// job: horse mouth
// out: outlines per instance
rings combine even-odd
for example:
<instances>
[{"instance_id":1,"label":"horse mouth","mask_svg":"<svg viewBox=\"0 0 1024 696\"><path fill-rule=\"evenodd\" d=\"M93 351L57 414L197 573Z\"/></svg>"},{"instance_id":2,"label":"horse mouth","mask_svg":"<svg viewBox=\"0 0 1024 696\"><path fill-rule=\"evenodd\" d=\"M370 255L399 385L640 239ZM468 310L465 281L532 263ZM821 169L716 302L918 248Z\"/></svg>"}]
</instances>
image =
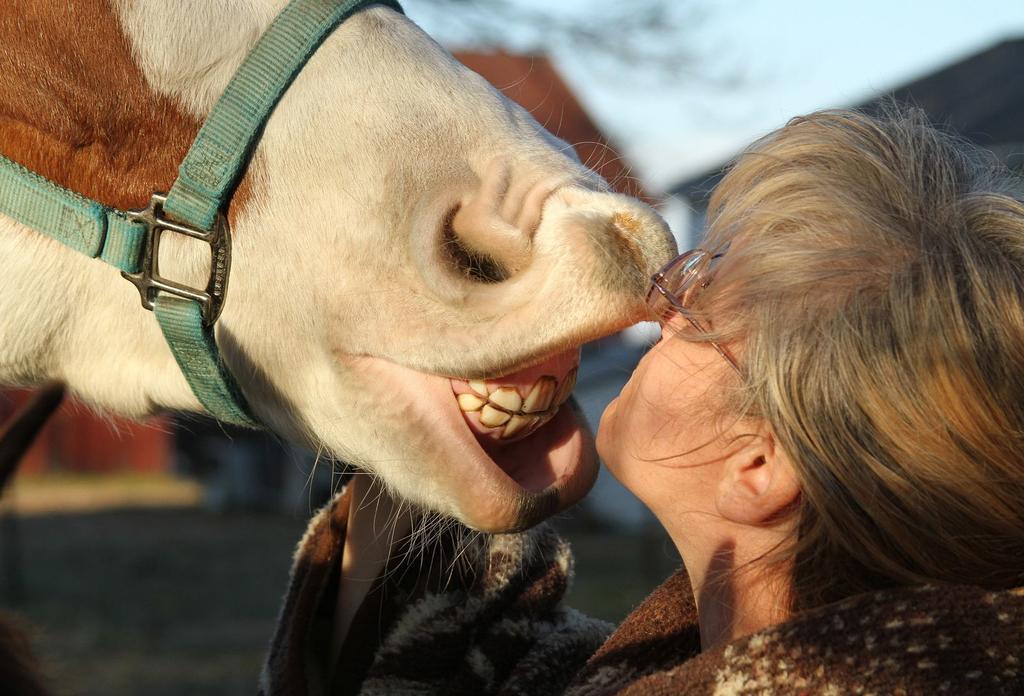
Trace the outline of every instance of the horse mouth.
<instances>
[{"instance_id":1,"label":"horse mouth","mask_svg":"<svg viewBox=\"0 0 1024 696\"><path fill-rule=\"evenodd\" d=\"M592 438L571 397L579 361L578 348L556 354L528 368L493 379L469 380L427 373L381 358L345 356L346 370L361 377L363 394L386 400L390 407L376 426L390 441L401 443L400 457L395 466L377 465L370 456L365 467L392 484L399 495L427 508L451 515L470 527L485 532L499 533L525 529L572 505L588 493L597 477L597 459Z\"/></svg>"},{"instance_id":2,"label":"horse mouth","mask_svg":"<svg viewBox=\"0 0 1024 696\"><path fill-rule=\"evenodd\" d=\"M559 460L552 436L559 431L568 430L562 435L569 435L574 426L579 427L575 414L568 413L554 423L571 396L575 386L579 363L579 349L573 349L551 357L538 364L505 376L491 379L467 381L452 378L451 385L464 421L482 448L500 468L529 493L538 493L555 484L569 462ZM522 441L525 445L511 446Z\"/></svg>"},{"instance_id":3,"label":"horse mouth","mask_svg":"<svg viewBox=\"0 0 1024 696\"><path fill-rule=\"evenodd\" d=\"M578 501L593 485L597 470L592 441L582 424L582 419L571 399L579 367L579 349L575 348L552 356L527 368L496 378L480 380L450 379L451 390L466 429L471 433L479 449L477 477L489 482L489 488L505 488L503 497L515 499L512 517L501 514L508 506L497 506L497 515L484 504L473 505L467 517L476 518L471 524L486 531L509 531L528 527Z\"/></svg>"}]
</instances>

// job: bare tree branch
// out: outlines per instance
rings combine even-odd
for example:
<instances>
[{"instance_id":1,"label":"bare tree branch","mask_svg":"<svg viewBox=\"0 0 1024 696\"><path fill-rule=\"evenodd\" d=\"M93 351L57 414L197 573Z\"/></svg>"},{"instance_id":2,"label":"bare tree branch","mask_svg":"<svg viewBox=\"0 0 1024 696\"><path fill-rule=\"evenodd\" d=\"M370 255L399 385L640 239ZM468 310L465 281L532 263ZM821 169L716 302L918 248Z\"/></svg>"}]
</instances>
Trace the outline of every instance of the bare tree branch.
<instances>
[{"instance_id":1,"label":"bare tree branch","mask_svg":"<svg viewBox=\"0 0 1024 696\"><path fill-rule=\"evenodd\" d=\"M715 82L730 81L736 78L714 74L707 69L709 61L695 39L711 14L709 0L634 0L630 3L596 0L586 3L557 3L552 0L416 0L405 2L410 15L423 23L443 42L463 48L498 48L510 51L544 53L571 52L583 56L589 65L606 75L610 71L635 79L640 75L662 78L672 76Z\"/></svg>"}]
</instances>

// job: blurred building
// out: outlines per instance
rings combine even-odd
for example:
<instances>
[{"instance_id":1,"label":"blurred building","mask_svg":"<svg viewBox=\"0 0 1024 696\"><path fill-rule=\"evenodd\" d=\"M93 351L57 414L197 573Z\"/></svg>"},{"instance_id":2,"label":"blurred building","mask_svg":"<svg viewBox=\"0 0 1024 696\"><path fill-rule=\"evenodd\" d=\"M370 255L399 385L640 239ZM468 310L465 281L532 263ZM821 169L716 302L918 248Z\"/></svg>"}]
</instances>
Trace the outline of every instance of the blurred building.
<instances>
[{"instance_id":1,"label":"blurred building","mask_svg":"<svg viewBox=\"0 0 1024 696\"><path fill-rule=\"evenodd\" d=\"M101 416L68 399L50 420L19 466L19 473L66 472L100 472L123 471L148 472L167 470L172 461L166 421L160 417L144 425L118 418ZM4 423L29 396L29 391L13 389L0 389L0 424Z\"/></svg>"},{"instance_id":2,"label":"blurred building","mask_svg":"<svg viewBox=\"0 0 1024 696\"><path fill-rule=\"evenodd\" d=\"M960 135L993 152L1009 167L1024 173L1024 82L1019 78L1024 72L1024 37L1000 43L855 106L870 113L878 110L886 100L892 99L899 103L916 105L924 109L932 122ZM685 222L694 232L691 238L698 238L702 229L709 196L728 168L727 162L679 183L671 188L670 194L684 199L690 208L691 220Z\"/></svg>"}]
</instances>

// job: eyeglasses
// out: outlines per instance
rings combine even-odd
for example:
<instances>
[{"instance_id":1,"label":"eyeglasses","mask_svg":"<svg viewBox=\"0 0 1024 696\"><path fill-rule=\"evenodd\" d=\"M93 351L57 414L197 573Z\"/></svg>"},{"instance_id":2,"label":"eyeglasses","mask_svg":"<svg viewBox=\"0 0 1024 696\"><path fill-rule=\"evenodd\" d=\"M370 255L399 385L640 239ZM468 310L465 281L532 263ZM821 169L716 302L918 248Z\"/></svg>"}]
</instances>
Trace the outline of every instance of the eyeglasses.
<instances>
[{"instance_id":1,"label":"eyeglasses","mask_svg":"<svg viewBox=\"0 0 1024 696\"><path fill-rule=\"evenodd\" d=\"M712 271L716 261L723 256L703 249L694 249L678 256L652 277L652 285L647 296L647 303L657 320L663 322L669 320L674 313L678 314L699 332L705 334L709 332L687 307L692 306L698 294L708 287L713 277ZM716 342L708 341L733 369L742 374L737 362L725 348Z\"/></svg>"}]
</instances>

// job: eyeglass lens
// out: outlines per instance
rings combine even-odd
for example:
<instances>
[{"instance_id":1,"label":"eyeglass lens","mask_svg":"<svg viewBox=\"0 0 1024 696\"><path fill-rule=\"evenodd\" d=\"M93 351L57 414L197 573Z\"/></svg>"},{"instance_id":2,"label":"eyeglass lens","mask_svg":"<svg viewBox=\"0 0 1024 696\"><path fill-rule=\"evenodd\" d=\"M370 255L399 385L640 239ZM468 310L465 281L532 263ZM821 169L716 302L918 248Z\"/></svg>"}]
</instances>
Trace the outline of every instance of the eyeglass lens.
<instances>
[{"instance_id":1,"label":"eyeglass lens","mask_svg":"<svg viewBox=\"0 0 1024 696\"><path fill-rule=\"evenodd\" d=\"M707 265L709 254L699 251L680 255L662 270L649 295L649 300L652 312L657 319L663 321L672 315L675 310L673 302L684 308L690 305L701 285L694 280L699 279Z\"/></svg>"}]
</instances>

